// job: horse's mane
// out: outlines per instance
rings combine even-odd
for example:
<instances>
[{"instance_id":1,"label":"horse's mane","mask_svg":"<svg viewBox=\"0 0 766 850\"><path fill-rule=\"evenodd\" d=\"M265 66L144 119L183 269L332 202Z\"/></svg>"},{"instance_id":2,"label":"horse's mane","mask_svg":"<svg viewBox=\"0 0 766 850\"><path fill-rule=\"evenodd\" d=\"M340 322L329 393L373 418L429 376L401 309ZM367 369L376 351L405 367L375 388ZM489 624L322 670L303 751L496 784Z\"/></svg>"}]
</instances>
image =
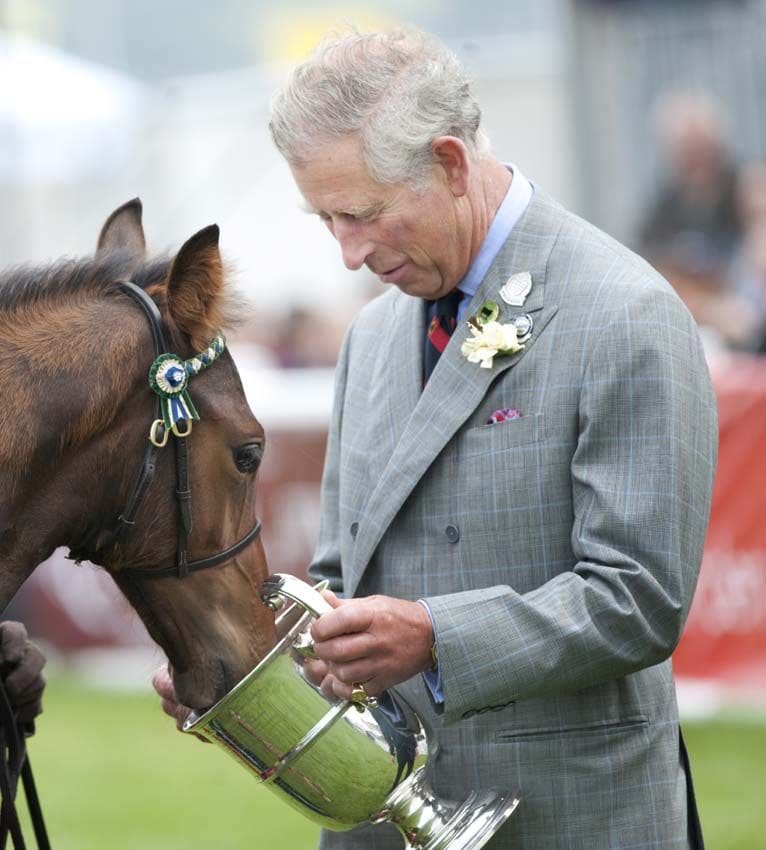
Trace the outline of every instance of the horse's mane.
<instances>
[{"instance_id":1,"label":"horse's mane","mask_svg":"<svg viewBox=\"0 0 766 850\"><path fill-rule=\"evenodd\" d=\"M119 283L129 280L145 290L162 282L168 275L173 258L161 256L149 259L137 268L128 256L118 251L107 255L88 258L63 258L45 265L19 265L0 272L0 314L11 314L23 311L27 319L37 311L44 312L66 302L108 295L117 291ZM250 311L250 304L231 286L225 285L221 293L214 321L207 330L209 338L221 330L235 328L246 319ZM160 296L160 309L164 312L164 298ZM224 273L227 278L232 269L227 266Z\"/></svg>"},{"instance_id":2,"label":"horse's mane","mask_svg":"<svg viewBox=\"0 0 766 850\"><path fill-rule=\"evenodd\" d=\"M119 282L127 280L125 257L117 253L103 257L80 259L64 258L49 264L36 266L22 265L10 268L0 273L0 311L9 312L24 308L43 307L56 300L81 295L102 295L114 290ZM164 279L171 261L167 258L157 258L147 262L131 275L129 279L139 286L145 288Z\"/></svg>"}]
</instances>

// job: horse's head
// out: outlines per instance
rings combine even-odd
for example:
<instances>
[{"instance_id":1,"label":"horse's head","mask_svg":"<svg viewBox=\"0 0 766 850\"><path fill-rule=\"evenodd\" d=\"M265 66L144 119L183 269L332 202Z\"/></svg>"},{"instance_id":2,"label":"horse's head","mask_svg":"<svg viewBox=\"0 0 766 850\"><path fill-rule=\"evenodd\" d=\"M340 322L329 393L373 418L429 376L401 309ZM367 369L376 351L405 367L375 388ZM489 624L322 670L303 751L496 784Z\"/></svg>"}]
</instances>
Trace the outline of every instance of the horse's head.
<instances>
[{"instance_id":1,"label":"horse's head","mask_svg":"<svg viewBox=\"0 0 766 850\"><path fill-rule=\"evenodd\" d=\"M260 603L257 591L268 570L258 536L216 566L195 570L183 577L163 574L169 566L206 559L247 538L256 521L256 474L264 449L263 429L250 411L234 363L226 351L189 380L188 395L200 416L189 437L170 435L166 446L146 449L158 402L147 381L156 353L150 316L118 284L131 279L158 306L168 349L182 362L194 359L223 328L228 306L216 226L208 227L190 238L171 261L146 263L140 201L133 201L114 212L103 226L94 260L77 265L80 283L43 281L49 296L27 312L26 323L9 340L20 380L29 380L27 437L17 442L26 455L23 473L10 480L15 496L10 506L0 505L0 550L22 571L24 558L36 563L57 545L69 546L74 557L105 566L169 658L179 700L198 709L211 705L250 669L275 642L273 615ZM182 439L188 452L188 476L177 470L187 464L174 445ZM3 509L15 510L13 522L3 527ZM165 439L164 427L155 428L155 443ZM180 421L177 430L183 434L189 421ZM0 378L4 340L0 336Z\"/></svg>"}]
</instances>

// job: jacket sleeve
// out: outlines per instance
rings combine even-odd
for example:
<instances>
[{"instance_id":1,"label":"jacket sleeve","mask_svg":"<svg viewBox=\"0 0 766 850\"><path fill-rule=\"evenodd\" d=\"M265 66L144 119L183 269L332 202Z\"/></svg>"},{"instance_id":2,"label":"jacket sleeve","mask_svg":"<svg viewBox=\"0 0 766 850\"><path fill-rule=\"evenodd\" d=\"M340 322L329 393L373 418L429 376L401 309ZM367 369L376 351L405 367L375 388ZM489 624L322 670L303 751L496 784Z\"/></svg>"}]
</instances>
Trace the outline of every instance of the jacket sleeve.
<instances>
[{"instance_id":1,"label":"jacket sleeve","mask_svg":"<svg viewBox=\"0 0 766 850\"><path fill-rule=\"evenodd\" d=\"M572 567L523 595L506 584L426 599L433 616L445 705L445 723L518 700L569 693L664 661L677 645L696 585L709 514L717 450L716 402L693 319L674 295L649 288L631 302L622 305L592 344L580 391L578 436L570 466L574 521L571 534Z\"/></svg>"},{"instance_id":2,"label":"jacket sleeve","mask_svg":"<svg viewBox=\"0 0 766 850\"><path fill-rule=\"evenodd\" d=\"M333 408L330 425L321 488L320 511L320 524L318 542L308 572L310 578L316 582L328 580L330 589L340 596L343 592L343 585L339 529L339 473L341 436L350 343L352 332L351 327L345 337L336 367Z\"/></svg>"}]
</instances>

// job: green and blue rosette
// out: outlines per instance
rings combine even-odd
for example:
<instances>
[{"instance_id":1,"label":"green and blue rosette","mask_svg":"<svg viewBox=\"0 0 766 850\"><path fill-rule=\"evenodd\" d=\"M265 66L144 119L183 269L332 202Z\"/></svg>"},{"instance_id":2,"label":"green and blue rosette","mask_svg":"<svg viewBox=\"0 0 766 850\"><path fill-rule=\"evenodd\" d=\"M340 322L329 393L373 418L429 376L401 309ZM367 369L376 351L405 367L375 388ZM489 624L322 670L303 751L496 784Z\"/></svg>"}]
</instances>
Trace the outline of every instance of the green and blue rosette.
<instances>
[{"instance_id":1,"label":"green and blue rosette","mask_svg":"<svg viewBox=\"0 0 766 850\"><path fill-rule=\"evenodd\" d=\"M167 431L172 430L178 434L177 424L182 421L199 420L199 415L188 393L190 378L202 371L218 359L225 349L225 341L223 335L217 335L206 349L188 360L184 360L172 353L165 353L157 357L150 368L149 375L149 386L160 399L163 425Z\"/></svg>"}]
</instances>

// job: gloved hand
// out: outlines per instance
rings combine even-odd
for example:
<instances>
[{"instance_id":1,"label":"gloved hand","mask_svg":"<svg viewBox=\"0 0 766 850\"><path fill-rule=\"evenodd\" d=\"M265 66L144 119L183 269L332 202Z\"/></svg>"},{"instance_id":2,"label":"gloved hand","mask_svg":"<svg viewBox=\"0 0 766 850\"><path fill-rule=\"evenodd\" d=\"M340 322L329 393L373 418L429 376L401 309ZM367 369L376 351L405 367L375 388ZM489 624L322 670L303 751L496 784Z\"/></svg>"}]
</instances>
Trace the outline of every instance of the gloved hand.
<instances>
[{"instance_id":1,"label":"gloved hand","mask_svg":"<svg viewBox=\"0 0 766 850\"><path fill-rule=\"evenodd\" d=\"M42 711L42 694L46 684L42 672L45 662L45 657L37 646L29 640L25 627L21 623L10 621L0 622L0 676L12 707L16 712L19 722L23 724L31 723Z\"/></svg>"}]
</instances>

